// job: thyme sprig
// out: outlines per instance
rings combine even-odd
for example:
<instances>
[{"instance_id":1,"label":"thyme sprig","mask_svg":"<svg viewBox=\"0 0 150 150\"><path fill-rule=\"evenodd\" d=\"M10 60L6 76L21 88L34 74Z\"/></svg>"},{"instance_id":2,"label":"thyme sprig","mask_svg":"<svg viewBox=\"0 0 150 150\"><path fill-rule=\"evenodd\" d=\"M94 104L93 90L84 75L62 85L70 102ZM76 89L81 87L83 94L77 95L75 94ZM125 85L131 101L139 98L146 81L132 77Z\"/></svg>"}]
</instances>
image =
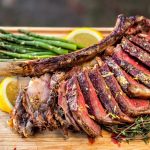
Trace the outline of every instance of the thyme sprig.
<instances>
[{"instance_id":1,"label":"thyme sprig","mask_svg":"<svg viewBox=\"0 0 150 150\"><path fill-rule=\"evenodd\" d=\"M130 124L118 125L110 126L106 126L103 128L115 134L115 137L112 137L119 141L125 141L129 142L131 140L144 140L147 144L149 137L150 139L150 116L148 115L144 116L141 116L135 119L134 123Z\"/></svg>"}]
</instances>

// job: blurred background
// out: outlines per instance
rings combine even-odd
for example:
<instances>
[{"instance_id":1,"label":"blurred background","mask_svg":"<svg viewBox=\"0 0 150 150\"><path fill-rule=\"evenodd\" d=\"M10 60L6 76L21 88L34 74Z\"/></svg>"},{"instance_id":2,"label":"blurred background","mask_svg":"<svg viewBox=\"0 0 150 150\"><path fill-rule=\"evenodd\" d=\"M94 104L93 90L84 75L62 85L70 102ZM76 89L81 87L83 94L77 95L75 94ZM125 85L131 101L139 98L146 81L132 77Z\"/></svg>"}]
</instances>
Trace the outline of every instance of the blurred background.
<instances>
[{"instance_id":1,"label":"blurred background","mask_svg":"<svg viewBox=\"0 0 150 150\"><path fill-rule=\"evenodd\" d=\"M118 14L123 13L128 16L133 15L143 15L150 18L150 0L0 0L0 26L51 26L58 27L62 26L66 27L73 26L93 26L97 27L108 26L113 26L115 22L116 18Z\"/></svg>"}]
</instances>

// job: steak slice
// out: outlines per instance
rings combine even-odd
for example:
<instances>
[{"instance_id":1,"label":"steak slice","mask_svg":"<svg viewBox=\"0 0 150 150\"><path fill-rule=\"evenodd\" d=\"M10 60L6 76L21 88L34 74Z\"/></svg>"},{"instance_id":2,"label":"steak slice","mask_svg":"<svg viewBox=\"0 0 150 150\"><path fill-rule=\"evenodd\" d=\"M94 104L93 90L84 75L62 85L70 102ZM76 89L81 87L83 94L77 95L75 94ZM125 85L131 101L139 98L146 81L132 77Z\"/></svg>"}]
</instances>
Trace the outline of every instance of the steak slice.
<instances>
[{"instance_id":1,"label":"steak slice","mask_svg":"<svg viewBox=\"0 0 150 150\"><path fill-rule=\"evenodd\" d=\"M29 114L26 111L23 105L23 99L25 98L23 90L22 92L21 90L17 98L15 106L11 115L11 119L10 120L13 124L13 128L21 135L24 137L26 137L30 136L34 134L36 129L31 119Z\"/></svg>"},{"instance_id":2,"label":"steak slice","mask_svg":"<svg viewBox=\"0 0 150 150\"><path fill-rule=\"evenodd\" d=\"M142 72L150 75L150 71L144 66L139 62L136 62L138 61L127 54L127 53L123 51L120 45L116 45L118 46L113 50L115 52L113 52L115 56L125 61L126 61L132 65L136 68L142 71Z\"/></svg>"},{"instance_id":3,"label":"steak slice","mask_svg":"<svg viewBox=\"0 0 150 150\"><path fill-rule=\"evenodd\" d=\"M139 81L145 85L150 88L150 75L146 73L145 73L137 68L134 64L134 66L128 62L122 59L115 55L112 56L114 57L112 57L121 68L123 68L123 69L137 80Z\"/></svg>"},{"instance_id":4,"label":"steak slice","mask_svg":"<svg viewBox=\"0 0 150 150\"><path fill-rule=\"evenodd\" d=\"M129 81L130 85L128 87L128 91L130 91L130 93L131 93L133 97L137 98L146 99L150 99L150 89L146 87L142 84L141 84L135 80L128 74L124 71L122 70L123 73L127 80Z\"/></svg>"},{"instance_id":5,"label":"steak slice","mask_svg":"<svg viewBox=\"0 0 150 150\"><path fill-rule=\"evenodd\" d=\"M150 42L150 35L141 33L136 35L138 36L138 37L143 39L144 40L148 42Z\"/></svg>"},{"instance_id":6,"label":"steak slice","mask_svg":"<svg viewBox=\"0 0 150 150\"><path fill-rule=\"evenodd\" d=\"M113 74L112 73L109 69L106 63L100 63L102 62L98 63L101 64L100 67L100 71L105 80L105 81L107 85L110 89L112 93L112 94L115 98L115 99L119 105L121 109L124 113L126 113L130 116L137 116L142 114L146 114L148 113L149 115L150 102L149 100L133 99L130 98L126 96L126 95L122 90ZM98 61L100 61L99 59Z\"/></svg>"},{"instance_id":7,"label":"steak slice","mask_svg":"<svg viewBox=\"0 0 150 150\"><path fill-rule=\"evenodd\" d=\"M60 82L64 79L65 75L65 73L63 72L55 72L51 77L51 79L49 83L49 97L46 103L48 108L47 109L46 113L45 111L46 117L47 122L48 120L48 127L53 129L56 129L63 124L65 124L65 122L63 122L63 120L59 114L58 110L57 112L58 104L57 106L58 100L57 102L58 94L58 86L59 82Z\"/></svg>"},{"instance_id":8,"label":"steak slice","mask_svg":"<svg viewBox=\"0 0 150 150\"><path fill-rule=\"evenodd\" d=\"M76 131L80 131L80 129L74 119L69 109L69 107L67 103L66 93L66 89L65 88L66 84L64 81L59 84L58 95L58 106L60 111L61 111L63 117L63 114L65 118L63 119L67 122L64 124L61 125L64 126L62 125L66 126L66 128L73 127L73 129Z\"/></svg>"},{"instance_id":9,"label":"steak slice","mask_svg":"<svg viewBox=\"0 0 150 150\"><path fill-rule=\"evenodd\" d=\"M131 55L132 56L136 58L141 61L141 62L149 67L150 67L150 54L145 51L132 43L126 38L124 37L122 40L121 45L124 51L125 51Z\"/></svg>"},{"instance_id":10,"label":"steak slice","mask_svg":"<svg viewBox=\"0 0 150 150\"><path fill-rule=\"evenodd\" d=\"M120 85L122 89L129 97L133 97L150 99L150 89L141 84L140 84L132 78L124 71L121 69L113 59L109 57L105 57L105 61L113 73Z\"/></svg>"},{"instance_id":11,"label":"steak slice","mask_svg":"<svg viewBox=\"0 0 150 150\"><path fill-rule=\"evenodd\" d=\"M138 111L140 112L136 115L139 115L150 114L150 100L136 99L130 99L130 101L135 107L137 111Z\"/></svg>"},{"instance_id":12,"label":"steak slice","mask_svg":"<svg viewBox=\"0 0 150 150\"><path fill-rule=\"evenodd\" d=\"M52 116L53 116L53 113L51 108L48 109L47 101L49 100L50 94L50 85L49 87L50 81L50 77L47 73L39 78L36 77L31 79L25 93L25 98L24 103L23 103L26 110L31 116L32 119L34 124L42 130L47 128L46 127L48 126L47 117L51 120L51 124L52 122L54 123L50 125L50 129L52 129L51 127L56 123Z\"/></svg>"},{"instance_id":13,"label":"steak slice","mask_svg":"<svg viewBox=\"0 0 150 150\"><path fill-rule=\"evenodd\" d=\"M123 122L132 122L132 119L130 118L121 111L117 103L111 93L109 88L106 84L104 79L101 75L98 69L98 67L96 64L95 68L94 68L89 72L89 76L92 83L97 92L97 96L98 95L101 102L106 109L110 115L110 116L115 117L113 118Z\"/></svg>"},{"instance_id":14,"label":"steak slice","mask_svg":"<svg viewBox=\"0 0 150 150\"><path fill-rule=\"evenodd\" d=\"M140 18L142 19L136 20L136 22L133 26L129 27L127 31L126 32L127 35L135 35L141 33L143 33L148 34L150 31L150 19L146 18L144 19Z\"/></svg>"},{"instance_id":15,"label":"steak slice","mask_svg":"<svg viewBox=\"0 0 150 150\"><path fill-rule=\"evenodd\" d=\"M139 36L135 36L129 35L131 36L127 36L127 37L131 42L140 47L144 50L150 53L150 42L147 41L147 40L137 37Z\"/></svg>"},{"instance_id":16,"label":"steak slice","mask_svg":"<svg viewBox=\"0 0 150 150\"><path fill-rule=\"evenodd\" d=\"M112 123L116 124L116 121L112 120L107 114L98 98L95 90L88 76L88 71L86 70L80 73L79 74L77 78L78 78L79 84L83 95L86 103L88 106L89 114L93 116L94 116L95 120L99 123L106 124L114 124Z\"/></svg>"},{"instance_id":17,"label":"steak slice","mask_svg":"<svg viewBox=\"0 0 150 150\"><path fill-rule=\"evenodd\" d=\"M88 113L88 111L86 107L85 101L78 83L77 78L78 77L74 76L72 78L67 81L66 86L66 92L67 102L69 106L69 108L73 116L73 117L78 124L89 136L94 137L95 137L101 134L101 130L99 126L91 119Z\"/></svg>"}]
</instances>

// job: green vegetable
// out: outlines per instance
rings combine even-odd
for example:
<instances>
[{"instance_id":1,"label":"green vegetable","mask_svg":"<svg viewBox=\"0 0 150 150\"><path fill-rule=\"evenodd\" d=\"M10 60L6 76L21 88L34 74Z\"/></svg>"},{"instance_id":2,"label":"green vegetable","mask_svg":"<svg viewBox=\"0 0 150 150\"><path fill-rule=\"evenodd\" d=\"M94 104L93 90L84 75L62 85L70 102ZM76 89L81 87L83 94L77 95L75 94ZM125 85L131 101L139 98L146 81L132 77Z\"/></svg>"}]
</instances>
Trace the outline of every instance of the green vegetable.
<instances>
[{"instance_id":1,"label":"green vegetable","mask_svg":"<svg viewBox=\"0 0 150 150\"><path fill-rule=\"evenodd\" d=\"M13 52L24 53L26 53L31 52L31 51L24 49L21 48L16 46L11 45L7 45L2 42L0 42L0 47Z\"/></svg>"},{"instance_id":2,"label":"green vegetable","mask_svg":"<svg viewBox=\"0 0 150 150\"><path fill-rule=\"evenodd\" d=\"M49 44L37 41L31 41L19 40L16 38L15 38L8 34L0 34L0 38L3 39L13 42L17 43L21 45L26 45L33 46L37 48L41 48L45 49L50 50L55 53L58 54L67 54L68 52L68 50L64 50L64 49L49 45Z\"/></svg>"},{"instance_id":3,"label":"green vegetable","mask_svg":"<svg viewBox=\"0 0 150 150\"><path fill-rule=\"evenodd\" d=\"M75 44L67 43L59 41L45 40L33 37L22 35L17 35L9 34L12 36L18 39L26 40L31 41L37 41L49 44L50 45L63 48L72 50L76 50L77 48L77 46Z\"/></svg>"},{"instance_id":4,"label":"green vegetable","mask_svg":"<svg viewBox=\"0 0 150 150\"><path fill-rule=\"evenodd\" d=\"M20 45L16 45L10 44L9 46L9 43L1 42L0 43L0 47L2 48L13 52L22 53L24 54L25 53L40 52L41 53L45 52L47 54L51 54L56 55L56 54L50 51L45 51L38 49L29 48L18 46Z\"/></svg>"},{"instance_id":5,"label":"green vegetable","mask_svg":"<svg viewBox=\"0 0 150 150\"><path fill-rule=\"evenodd\" d=\"M56 56L54 53L50 52L28 52L30 53L25 53L33 56L38 56L47 55L51 55Z\"/></svg>"},{"instance_id":6,"label":"green vegetable","mask_svg":"<svg viewBox=\"0 0 150 150\"><path fill-rule=\"evenodd\" d=\"M15 58L28 59L34 59L47 58L54 57L54 55L46 55L38 56L34 56L27 54L20 54L12 52L11 52L0 50L0 53L3 54L7 55L8 56L12 56L10 57Z\"/></svg>"},{"instance_id":7,"label":"green vegetable","mask_svg":"<svg viewBox=\"0 0 150 150\"><path fill-rule=\"evenodd\" d=\"M44 52L42 51L47 52L51 52L49 50L45 49L38 48L34 48L30 46L25 45L21 45L7 41L6 41L2 40L4 41L0 41L6 45L13 46L18 49L25 50L32 52Z\"/></svg>"},{"instance_id":8,"label":"green vegetable","mask_svg":"<svg viewBox=\"0 0 150 150\"><path fill-rule=\"evenodd\" d=\"M10 57L5 55L5 54L0 53L0 59L9 59Z\"/></svg>"},{"instance_id":9,"label":"green vegetable","mask_svg":"<svg viewBox=\"0 0 150 150\"><path fill-rule=\"evenodd\" d=\"M16 38L24 40L29 40L34 41L32 40L44 42L54 46L60 47L72 50L76 50L77 48L77 44L74 43L60 38L52 37L49 39L45 38L41 38L40 39L41 35L39 35L35 34L38 36L32 36L29 34L25 34L30 36L18 35L16 35L6 31L2 29L0 29L0 32L4 34L9 34ZM45 36L41 36L43 37L45 37ZM23 30L18 30L21 31ZM33 34L35 35L34 32ZM28 32L27 30L26 32ZM30 31L29 33L31 33Z\"/></svg>"},{"instance_id":10,"label":"green vegetable","mask_svg":"<svg viewBox=\"0 0 150 150\"><path fill-rule=\"evenodd\" d=\"M18 31L27 35L35 37L40 39L49 40L60 41L68 43L74 44L78 47L77 48L81 49L79 48L83 48L85 47L81 45L68 40L61 38L50 36L46 36L40 35L30 32L26 30L21 29Z\"/></svg>"}]
</instances>

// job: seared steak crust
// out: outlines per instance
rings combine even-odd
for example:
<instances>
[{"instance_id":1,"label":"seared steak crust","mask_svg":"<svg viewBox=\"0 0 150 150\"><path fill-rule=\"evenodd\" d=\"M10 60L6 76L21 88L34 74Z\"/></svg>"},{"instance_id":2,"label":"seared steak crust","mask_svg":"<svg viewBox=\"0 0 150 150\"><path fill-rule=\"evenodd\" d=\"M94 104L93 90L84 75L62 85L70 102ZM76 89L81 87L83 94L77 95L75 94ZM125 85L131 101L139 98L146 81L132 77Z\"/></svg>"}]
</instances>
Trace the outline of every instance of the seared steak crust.
<instances>
[{"instance_id":1,"label":"seared steak crust","mask_svg":"<svg viewBox=\"0 0 150 150\"><path fill-rule=\"evenodd\" d=\"M150 42L145 40L146 39L139 38L138 36L134 36L130 35L131 36L127 36L128 39L135 44L140 47L144 50L150 53Z\"/></svg>"},{"instance_id":2,"label":"seared steak crust","mask_svg":"<svg viewBox=\"0 0 150 150\"><path fill-rule=\"evenodd\" d=\"M122 45L123 50L130 54L132 56L136 58L144 64L148 66L149 68L150 66L150 54L137 46L132 43L126 38L124 37L122 40L121 47Z\"/></svg>"}]
</instances>

